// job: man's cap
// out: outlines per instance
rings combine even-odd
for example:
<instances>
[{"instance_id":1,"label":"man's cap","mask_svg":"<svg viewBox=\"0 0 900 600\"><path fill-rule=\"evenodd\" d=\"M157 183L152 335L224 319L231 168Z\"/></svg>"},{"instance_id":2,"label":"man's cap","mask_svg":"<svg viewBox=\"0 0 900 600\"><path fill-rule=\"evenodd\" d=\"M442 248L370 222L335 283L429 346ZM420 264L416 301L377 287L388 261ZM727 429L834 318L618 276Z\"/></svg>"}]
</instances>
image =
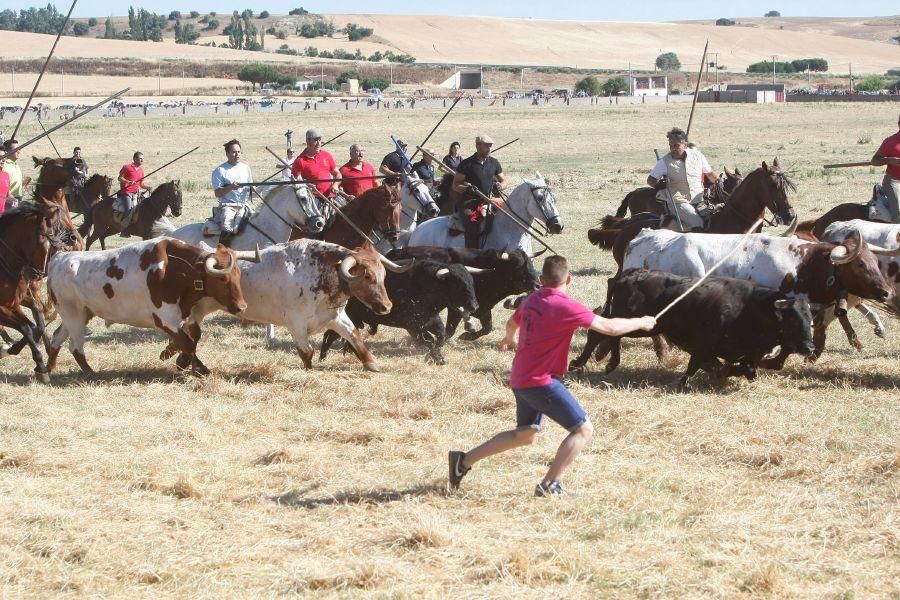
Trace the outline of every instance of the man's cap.
<instances>
[{"instance_id":1,"label":"man's cap","mask_svg":"<svg viewBox=\"0 0 900 600\"><path fill-rule=\"evenodd\" d=\"M486 134L483 133L476 136L476 143L495 144L492 138Z\"/></svg>"},{"instance_id":2,"label":"man's cap","mask_svg":"<svg viewBox=\"0 0 900 600\"><path fill-rule=\"evenodd\" d=\"M319 130L315 128L307 129L306 136L306 140L313 139L321 139L322 135Z\"/></svg>"}]
</instances>

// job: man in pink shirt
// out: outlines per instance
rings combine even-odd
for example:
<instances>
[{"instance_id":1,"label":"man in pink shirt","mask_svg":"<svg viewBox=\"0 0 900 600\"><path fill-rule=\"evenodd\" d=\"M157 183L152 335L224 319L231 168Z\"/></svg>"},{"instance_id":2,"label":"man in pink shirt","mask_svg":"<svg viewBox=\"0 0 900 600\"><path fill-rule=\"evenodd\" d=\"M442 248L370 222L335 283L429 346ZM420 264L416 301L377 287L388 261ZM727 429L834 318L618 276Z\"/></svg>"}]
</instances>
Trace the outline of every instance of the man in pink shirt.
<instances>
[{"instance_id":1,"label":"man in pink shirt","mask_svg":"<svg viewBox=\"0 0 900 600\"><path fill-rule=\"evenodd\" d=\"M9 196L10 186L10 181L9 174L2 170L6 160L6 153L0 148L0 215L8 208L6 207L12 208L12 203Z\"/></svg>"},{"instance_id":2,"label":"man in pink shirt","mask_svg":"<svg viewBox=\"0 0 900 600\"><path fill-rule=\"evenodd\" d=\"M891 222L900 224L900 129L898 132L885 139L871 160L871 164L875 166L887 166L882 183L883 190L888 199L888 203L891 213ZM898 128L900 128L900 117L898 117Z\"/></svg>"},{"instance_id":3,"label":"man in pink shirt","mask_svg":"<svg viewBox=\"0 0 900 600\"><path fill-rule=\"evenodd\" d=\"M545 415L569 431L569 435L563 440L547 473L535 489L536 497L566 496L560 482L561 475L592 437L593 428L582 407L561 381L567 368L569 346L574 332L579 328L591 329L610 336L621 336L636 330L652 330L656 322L652 316L630 319L617 318L607 319L594 314L590 309L566 295L566 289L571 281L566 258L552 255L544 263L540 279L543 287L524 301L507 323L505 337L500 344L501 351L515 346L516 332L521 328L517 350L513 361L510 385L516 399L517 428L497 434L469 452L453 451L449 452L449 478L451 488L456 489L464 475L481 459L533 442Z\"/></svg>"}]
</instances>

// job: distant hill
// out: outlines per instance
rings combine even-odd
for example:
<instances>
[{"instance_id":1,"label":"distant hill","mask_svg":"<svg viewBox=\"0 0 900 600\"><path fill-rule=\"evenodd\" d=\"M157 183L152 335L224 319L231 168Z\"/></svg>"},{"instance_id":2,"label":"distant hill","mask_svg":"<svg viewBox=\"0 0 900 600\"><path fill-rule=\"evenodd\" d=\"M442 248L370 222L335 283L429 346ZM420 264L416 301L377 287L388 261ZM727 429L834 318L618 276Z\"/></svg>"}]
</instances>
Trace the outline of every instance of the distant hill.
<instances>
[{"instance_id":1,"label":"distant hill","mask_svg":"<svg viewBox=\"0 0 900 600\"><path fill-rule=\"evenodd\" d=\"M704 43L710 40L710 50L718 52L718 61L730 71L744 71L749 64L777 54L779 61L822 56L830 63L832 71L845 72L852 62L854 73L880 72L900 67L900 46L890 38L900 34L900 16L865 19L795 18L737 19L738 26L720 27L708 22L654 23L563 21L469 17L386 15L333 15L323 15L339 29L349 22L374 29L374 35L352 43L341 33L329 38L302 38L293 33L300 17L278 15L252 20L262 31L272 26L287 33L286 40L266 35L266 54L200 46L176 45L169 39L161 43L96 39L103 33L103 19L84 37L63 37L56 55L62 57L130 57L153 60L164 59L309 62L305 59L270 52L283 44L299 50L311 45L321 50L338 48L367 55L384 50L412 55L421 63L519 65L619 69L651 70L656 56L663 52L676 52L685 69L696 70ZM45 35L3 32L6 58L32 58L45 56L53 38ZM230 14L218 14L219 28L201 32L199 44L226 41L220 30L230 21ZM113 20L120 31L127 27L127 19L118 17ZM182 18L182 24L191 23L200 30L199 18ZM165 37L172 38L174 21L168 21Z\"/></svg>"}]
</instances>

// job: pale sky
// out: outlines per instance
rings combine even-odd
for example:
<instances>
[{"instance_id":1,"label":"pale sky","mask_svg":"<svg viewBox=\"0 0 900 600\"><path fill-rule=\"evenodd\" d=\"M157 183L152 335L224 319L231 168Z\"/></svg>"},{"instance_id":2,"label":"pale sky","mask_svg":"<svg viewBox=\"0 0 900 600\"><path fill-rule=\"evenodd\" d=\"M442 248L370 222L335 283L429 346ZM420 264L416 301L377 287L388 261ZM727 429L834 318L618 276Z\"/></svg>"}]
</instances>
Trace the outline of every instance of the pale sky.
<instances>
[{"instance_id":1,"label":"pale sky","mask_svg":"<svg viewBox=\"0 0 900 600\"><path fill-rule=\"evenodd\" d=\"M273 14L286 14L290 9L301 6L314 13L368 13L488 16L574 20L629 21L662 21L730 17L760 17L769 10L777 10L784 16L868 16L900 14L900 5L894 2L863 0L818 0L782 1L734 0L728 3L688 0L647 0L630 2L590 0L453 0L442 2L419 0L393 0L388 2L375 0L264 0L260 2L208 0L136 0L124 2L120 0L79 0L74 13L76 17L126 15L128 4L166 14L172 10L209 12L213 10L223 15L249 7L256 11L267 10ZM0 10L8 8L16 10L29 6L46 5L47 0L0 0ZM69 0L53 2L61 12L66 13L70 4Z\"/></svg>"}]
</instances>

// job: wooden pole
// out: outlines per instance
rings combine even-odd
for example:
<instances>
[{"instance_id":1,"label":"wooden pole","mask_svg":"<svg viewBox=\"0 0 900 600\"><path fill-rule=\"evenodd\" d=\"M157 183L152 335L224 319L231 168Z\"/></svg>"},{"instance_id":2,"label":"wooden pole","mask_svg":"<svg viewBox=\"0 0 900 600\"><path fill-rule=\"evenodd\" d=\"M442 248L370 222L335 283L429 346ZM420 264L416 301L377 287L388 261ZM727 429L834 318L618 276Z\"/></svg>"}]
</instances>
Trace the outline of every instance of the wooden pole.
<instances>
[{"instance_id":1,"label":"wooden pole","mask_svg":"<svg viewBox=\"0 0 900 600\"><path fill-rule=\"evenodd\" d=\"M704 49L699 71L690 113L689 120L686 131L686 137L689 138L691 127L698 96L700 84L702 77L703 69L705 65L709 41L707 40Z\"/></svg>"},{"instance_id":2,"label":"wooden pole","mask_svg":"<svg viewBox=\"0 0 900 600\"><path fill-rule=\"evenodd\" d=\"M869 166L873 166L870 160L865 162L859 161L861 162L840 163L834 164L828 164L824 165L824 168L841 168L852 167Z\"/></svg>"}]
</instances>

